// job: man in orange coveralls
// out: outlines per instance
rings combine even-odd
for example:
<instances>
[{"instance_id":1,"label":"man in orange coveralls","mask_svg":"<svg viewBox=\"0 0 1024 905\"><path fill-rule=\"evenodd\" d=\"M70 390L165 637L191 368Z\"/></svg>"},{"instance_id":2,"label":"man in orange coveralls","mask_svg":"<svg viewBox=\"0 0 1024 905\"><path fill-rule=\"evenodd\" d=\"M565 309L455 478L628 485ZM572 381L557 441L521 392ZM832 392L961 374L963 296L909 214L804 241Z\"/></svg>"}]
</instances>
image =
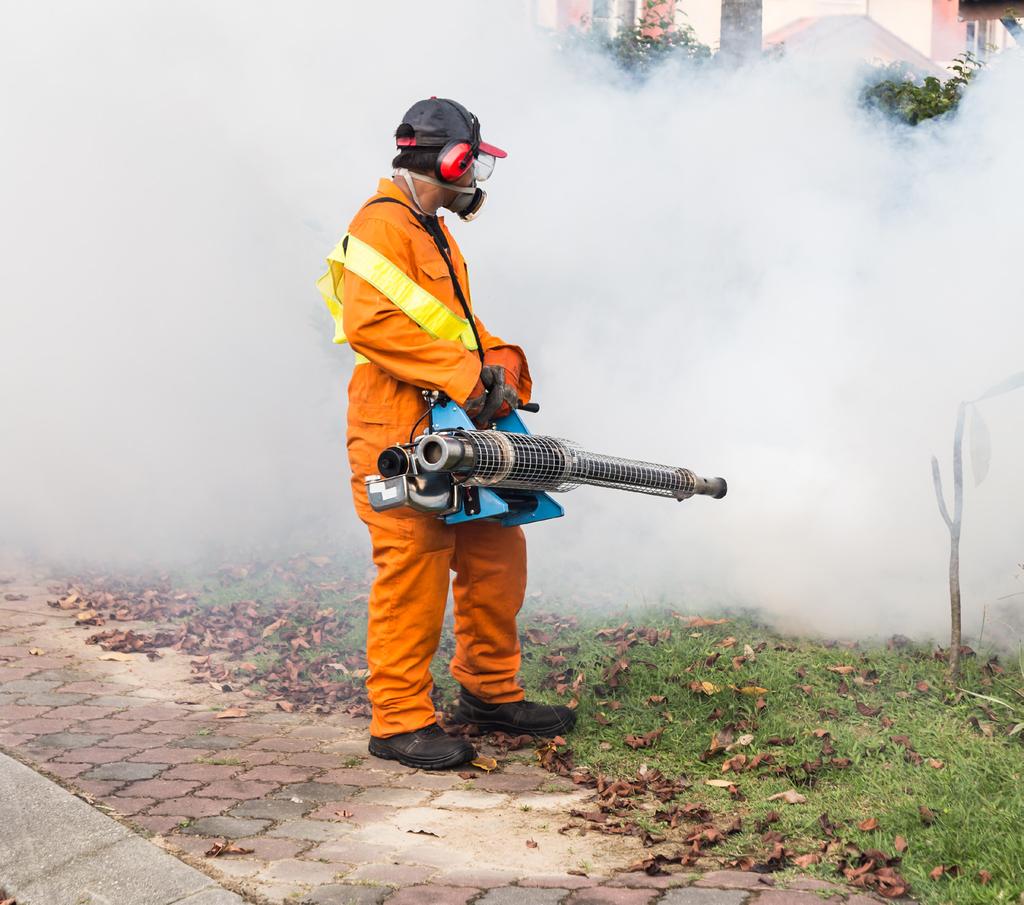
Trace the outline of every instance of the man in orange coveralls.
<instances>
[{"instance_id":1,"label":"man in orange coveralls","mask_svg":"<svg viewBox=\"0 0 1024 905\"><path fill-rule=\"evenodd\" d=\"M453 570L456 650L449 669L461 688L456 720L490 730L550 736L571 730L576 716L569 708L527 702L516 676L521 662L516 620L526 589L526 551L523 530L480 520L449 526L441 518L404 509L375 513L368 503L364 479L376 470L377 455L387 446L409 441L428 417L422 389L440 391L459 403L482 429L530 397L532 382L523 350L491 334L472 312L466 263L437 210L443 206L468 221L477 215L486 196L477 183L487 178L504 151L481 140L478 118L453 100L433 98L414 103L397 129L393 179L381 179L376 194L359 209L346 235L328 258L329 269L318 285L336 321L335 342L349 342L357 356L349 387L348 446L356 511L370 532L377 573L369 601L367 688L373 707L369 753L421 769L454 768L476 757L470 742L448 736L435 722L430 664L438 645Z\"/></svg>"}]
</instances>

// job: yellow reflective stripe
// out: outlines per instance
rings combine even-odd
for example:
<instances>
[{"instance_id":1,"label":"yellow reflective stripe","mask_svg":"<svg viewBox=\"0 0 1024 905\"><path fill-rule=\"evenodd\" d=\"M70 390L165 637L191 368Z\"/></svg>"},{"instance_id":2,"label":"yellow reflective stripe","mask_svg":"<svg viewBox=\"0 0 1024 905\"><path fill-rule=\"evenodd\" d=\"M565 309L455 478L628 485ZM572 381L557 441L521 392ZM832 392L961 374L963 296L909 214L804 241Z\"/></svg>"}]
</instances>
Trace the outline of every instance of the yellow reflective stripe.
<instances>
[{"instance_id":1,"label":"yellow reflective stripe","mask_svg":"<svg viewBox=\"0 0 1024 905\"><path fill-rule=\"evenodd\" d=\"M335 326L334 343L343 344L347 342L343 326L343 309L342 305L345 262L345 251L342 239L327 257L328 270L317 281L317 286L334 321Z\"/></svg>"},{"instance_id":2,"label":"yellow reflective stripe","mask_svg":"<svg viewBox=\"0 0 1024 905\"><path fill-rule=\"evenodd\" d=\"M355 365L361 365L370 363L370 360L365 356L360 353L355 353Z\"/></svg>"},{"instance_id":3,"label":"yellow reflective stripe","mask_svg":"<svg viewBox=\"0 0 1024 905\"><path fill-rule=\"evenodd\" d=\"M412 319L416 324L433 337L454 341L461 341L468 350L477 350L477 344L470 323L452 311L442 302L418 285L398 267L370 246L353 235L348 235L347 251L343 259L345 267L372 285Z\"/></svg>"}]
</instances>

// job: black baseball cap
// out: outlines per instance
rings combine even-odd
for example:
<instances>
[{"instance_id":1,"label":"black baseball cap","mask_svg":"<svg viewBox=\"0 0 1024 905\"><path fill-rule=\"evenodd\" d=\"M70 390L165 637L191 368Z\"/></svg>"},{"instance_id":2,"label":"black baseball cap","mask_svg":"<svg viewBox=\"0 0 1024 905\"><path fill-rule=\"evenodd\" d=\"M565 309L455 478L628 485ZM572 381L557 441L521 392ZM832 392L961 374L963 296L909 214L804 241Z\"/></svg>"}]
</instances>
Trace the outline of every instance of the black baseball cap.
<instances>
[{"instance_id":1,"label":"black baseball cap","mask_svg":"<svg viewBox=\"0 0 1024 905\"><path fill-rule=\"evenodd\" d=\"M433 97L416 102L405 114L396 132L396 140L398 148L441 148L453 141L465 141L473 145L474 153L481 152L497 158L507 158L507 151L481 140L479 119L455 100Z\"/></svg>"}]
</instances>

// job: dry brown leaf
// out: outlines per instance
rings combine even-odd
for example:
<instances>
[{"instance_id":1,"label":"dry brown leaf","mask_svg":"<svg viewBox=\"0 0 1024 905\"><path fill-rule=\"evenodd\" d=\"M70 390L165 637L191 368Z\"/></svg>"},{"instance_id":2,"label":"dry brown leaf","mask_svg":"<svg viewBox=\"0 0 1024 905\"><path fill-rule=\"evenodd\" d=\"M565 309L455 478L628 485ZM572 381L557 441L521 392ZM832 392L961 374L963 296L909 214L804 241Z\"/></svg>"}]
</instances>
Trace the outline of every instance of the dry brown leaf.
<instances>
[{"instance_id":1,"label":"dry brown leaf","mask_svg":"<svg viewBox=\"0 0 1024 905\"><path fill-rule=\"evenodd\" d=\"M254 849L244 847L225 839L219 842L215 842L205 853L205 857L219 857L223 855L234 854L252 854Z\"/></svg>"},{"instance_id":2,"label":"dry brown leaf","mask_svg":"<svg viewBox=\"0 0 1024 905\"><path fill-rule=\"evenodd\" d=\"M855 672L855 667L848 665L834 665L827 667L828 671L842 675L847 675Z\"/></svg>"},{"instance_id":3,"label":"dry brown leaf","mask_svg":"<svg viewBox=\"0 0 1024 905\"><path fill-rule=\"evenodd\" d=\"M525 841L528 848L534 849L538 848L538 844L534 839L529 839Z\"/></svg>"},{"instance_id":4,"label":"dry brown leaf","mask_svg":"<svg viewBox=\"0 0 1024 905\"><path fill-rule=\"evenodd\" d=\"M872 831L877 829L879 825L877 819L872 817L859 822L857 825L859 830L866 832Z\"/></svg>"},{"instance_id":5,"label":"dry brown leaf","mask_svg":"<svg viewBox=\"0 0 1024 905\"><path fill-rule=\"evenodd\" d=\"M757 696L768 693L769 689L755 685L750 685L738 687L734 685L729 685L730 688L740 694L748 696Z\"/></svg>"},{"instance_id":6,"label":"dry brown leaf","mask_svg":"<svg viewBox=\"0 0 1024 905\"><path fill-rule=\"evenodd\" d=\"M807 801L806 797L799 793L794 789L790 789L770 796L766 799L769 801L778 800L783 800L790 804L801 804Z\"/></svg>"},{"instance_id":7,"label":"dry brown leaf","mask_svg":"<svg viewBox=\"0 0 1024 905\"><path fill-rule=\"evenodd\" d=\"M282 618L279 618L268 625L264 628L261 634L261 638L265 639L275 632L285 624L286 620Z\"/></svg>"},{"instance_id":8,"label":"dry brown leaf","mask_svg":"<svg viewBox=\"0 0 1024 905\"><path fill-rule=\"evenodd\" d=\"M283 711L290 713L294 711L295 705L291 702L282 700L276 702L276 706Z\"/></svg>"},{"instance_id":9,"label":"dry brown leaf","mask_svg":"<svg viewBox=\"0 0 1024 905\"><path fill-rule=\"evenodd\" d=\"M99 660L110 661L129 662L135 659L133 655L121 652L107 652L98 657Z\"/></svg>"},{"instance_id":10,"label":"dry brown leaf","mask_svg":"<svg viewBox=\"0 0 1024 905\"><path fill-rule=\"evenodd\" d=\"M719 642L718 643L720 647L727 648L731 648L735 646L737 642L736 638L732 636L729 636Z\"/></svg>"},{"instance_id":11,"label":"dry brown leaf","mask_svg":"<svg viewBox=\"0 0 1024 905\"><path fill-rule=\"evenodd\" d=\"M734 782L726 780L713 779L704 780L706 785L718 788L729 788L735 784Z\"/></svg>"},{"instance_id":12,"label":"dry brown leaf","mask_svg":"<svg viewBox=\"0 0 1024 905\"><path fill-rule=\"evenodd\" d=\"M673 617L685 623L687 627L694 628L698 628L709 627L728 623L732 620L726 619L709 619L699 616L684 616L677 613L672 613Z\"/></svg>"},{"instance_id":13,"label":"dry brown leaf","mask_svg":"<svg viewBox=\"0 0 1024 905\"><path fill-rule=\"evenodd\" d=\"M894 842L894 847L899 854L907 850L908 846L907 840L901 836L896 836Z\"/></svg>"},{"instance_id":14,"label":"dry brown leaf","mask_svg":"<svg viewBox=\"0 0 1024 905\"><path fill-rule=\"evenodd\" d=\"M944 769L945 765L943 761L936 759L928 759L928 765L934 769L939 770Z\"/></svg>"},{"instance_id":15,"label":"dry brown leaf","mask_svg":"<svg viewBox=\"0 0 1024 905\"><path fill-rule=\"evenodd\" d=\"M79 622L84 622L96 619L100 614L95 610L89 608L78 613L75 618Z\"/></svg>"},{"instance_id":16,"label":"dry brown leaf","mask_svg":"<svg viewBox=\"0 0 1024 905\"><path fill-rule=\"evenodd\" d=\"M249 715L248 711L241 707L230 707L216 714L214 718L217 719L228 719L243 718Z\"/></svg>"},{"instance_id":17,"label":"dry brown leaf","mask_svg":"<svg viewBox=\"0 0 1024 905\"><path fill-rule=\"evenodd\" d=\"M34 647L29 649L28 653L33 656L42 656L47 652L43 649Z\"/></svg>"},{"instance_id":18,"label":"dry brown leaf","mask_svg":"<svg viewBox=\"0 0 1024 905\"><path fill-rule=\"evenodd\" d=\"M498 764L495 758L482 755L478 755L470 764L486 772L490 772L496 769Z\"/></svg>"}]
</instances>

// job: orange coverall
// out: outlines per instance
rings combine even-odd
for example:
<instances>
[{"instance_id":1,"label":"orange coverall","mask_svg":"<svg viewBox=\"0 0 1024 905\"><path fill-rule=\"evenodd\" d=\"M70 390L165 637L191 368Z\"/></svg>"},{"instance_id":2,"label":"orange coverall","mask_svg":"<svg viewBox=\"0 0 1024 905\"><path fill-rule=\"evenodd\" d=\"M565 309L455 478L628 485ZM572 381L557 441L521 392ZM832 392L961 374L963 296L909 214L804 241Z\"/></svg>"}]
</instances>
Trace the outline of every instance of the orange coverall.
<instances>
[{"instance_id":1,"label":"orange coverall","mask_svg":"<svg viewBox=\"0 0 1024 905\"><path fill-rule=\"evenodd\" d=\"M367 654L369 668L368 691L373 707L371 735L382 737L413 731L435 722L430 664L439 642L452 571L456 572L454 594L456 650L450 666L453 677L474 695L488 702L504 703L524 698L517 677L521 657L515 618L525 597L526 549L522 529L482 521L450 526L435 516L404 509L375 513L369 505L363 478L377 472L376 457L386 446L409 441L414 426L428 410L420 389L440 390L462 405L475 390L481 370L480 356L459 342L432 337L377 289L350 271L344 277L343 329L353 349L370 360L355 367L349 384L348 447L356 512L369 529L377 575L370 594ZM360 209L350 225L348 233L368 244L458 315L464 315L445 262L430 235L415 217L404 194L389 180L380 180L377 197L389 196L403 203L377 203ZM528 402L532 383L523 350L491 335L477 319L476 326L487 363L499 364L518 377L520 401ZM442 222L454 268L468 303L468 273L463 256Z\"/></svg>"}]
</instances>

